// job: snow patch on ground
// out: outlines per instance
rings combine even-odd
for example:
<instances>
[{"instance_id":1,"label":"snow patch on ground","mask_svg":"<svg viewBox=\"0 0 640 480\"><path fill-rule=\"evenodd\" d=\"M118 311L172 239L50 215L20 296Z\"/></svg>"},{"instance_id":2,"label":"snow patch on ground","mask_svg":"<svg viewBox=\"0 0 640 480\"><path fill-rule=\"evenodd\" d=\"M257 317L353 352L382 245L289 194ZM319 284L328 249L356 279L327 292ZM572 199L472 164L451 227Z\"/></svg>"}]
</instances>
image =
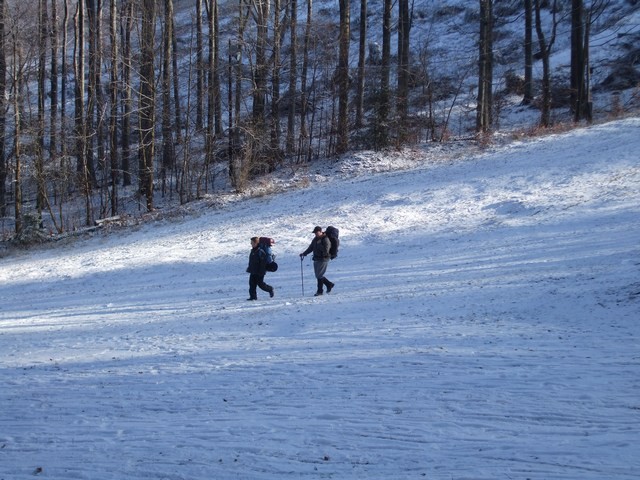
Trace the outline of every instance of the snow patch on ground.
<instances>
[{"instance_id":1,"label":"snow patch on ground","mask_svg":"<svg viewBox=\"0 0 640 480\"><path fill-rule=\"evenodd\" d=\"M624 480L635 478L640 467L636 426L639 422L640 323L640 120L630 119L547 137L496 145L464 154L455 150L435 153L428 148L389 153L366 152L296 172L281 193L204 202L156 222L0 258L0 479L233 479L367 478ZM337 284L332 294L314 298L315 282L309 257L302 263L297 254L307 247L315 224L339 226L342 239L340 256L329 265L328 277ZM266 277L276 290L275 299L259 292L258 302L246 302L249 238L255 234L276 237L279 271Z\"/></svg>"}]
</instances>

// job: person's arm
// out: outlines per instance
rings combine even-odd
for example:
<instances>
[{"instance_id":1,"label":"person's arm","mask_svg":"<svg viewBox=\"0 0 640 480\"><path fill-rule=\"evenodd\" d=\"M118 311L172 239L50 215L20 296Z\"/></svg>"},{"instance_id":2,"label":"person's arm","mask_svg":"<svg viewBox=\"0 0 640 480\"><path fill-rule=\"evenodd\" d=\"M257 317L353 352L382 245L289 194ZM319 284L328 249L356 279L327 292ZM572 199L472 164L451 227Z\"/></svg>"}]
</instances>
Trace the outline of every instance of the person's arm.
<instances>
[{"instance_id":1,"label":"person's arm","mask_svg":"<svg viewBox=\"0 0 640 480\"><path fill-rule=\"evenodd\" d=\"M312 241L308 248L303 252L299 255L302 257L306 256L307 255L312 252L313 248L313 241Z\"/></svg>"}]
</instances>

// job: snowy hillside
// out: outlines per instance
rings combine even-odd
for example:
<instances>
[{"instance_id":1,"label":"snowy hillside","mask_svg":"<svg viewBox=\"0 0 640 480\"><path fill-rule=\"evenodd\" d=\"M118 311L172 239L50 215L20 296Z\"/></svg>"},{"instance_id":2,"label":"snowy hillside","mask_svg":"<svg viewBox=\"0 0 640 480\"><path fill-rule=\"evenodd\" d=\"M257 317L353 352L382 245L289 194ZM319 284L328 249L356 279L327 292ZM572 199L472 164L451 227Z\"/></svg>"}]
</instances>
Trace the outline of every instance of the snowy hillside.
<instances>
[{"instance_id":1,"label":"snowy hillside","mask_svg":"<svg viewBox=\"0 0 640 480\"><path fill-rule=\"evenodd\" d=\"M640 469L640 341L640 119L629 119L554 136L523 141L463 157L416 150L394 160L412 168L358 176L359 167L384 170L385 157L362 154L297 174L302 189L203 209L199 215L0 258L0 479L232 479L273 480L311 478L356 479L520 479L623 480L636 478ZM339 226L342 238L341 254L329 267L328 277L337 284L332 294L314 298L313 265L297 256L309 243L314 224ZM266 278L276 289L275 299L259 291L259 302L247 302L249 237L255 235L275 236L280 270Z\"/></svg>"}]
</instances>

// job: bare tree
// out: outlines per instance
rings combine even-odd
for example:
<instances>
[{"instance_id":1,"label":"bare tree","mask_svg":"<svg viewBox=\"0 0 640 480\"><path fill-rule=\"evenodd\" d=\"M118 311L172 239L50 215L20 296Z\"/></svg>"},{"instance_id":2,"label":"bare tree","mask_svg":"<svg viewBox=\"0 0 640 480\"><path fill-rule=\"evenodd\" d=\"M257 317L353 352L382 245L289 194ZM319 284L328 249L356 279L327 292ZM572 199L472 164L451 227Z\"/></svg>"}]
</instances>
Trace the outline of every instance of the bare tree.
<instances>
[{"instance_id":1,"label":"bare tree","mask_svg":"<svg viewBox=\"0 0 640 480\"><path fill-rule=\"evenodd\" d=\"M533 15L532 0L524 0L525 14L525 33L524 52L525 56L523 104L528 106L533 100Z\"/></svg>"},{"instance_id":2,"label":"bare tree","mask_svg":"<svg viewBox=\"0 0 640 480\"><path fill-rule=\"evenodd\" d=\"M211 0L207 4L208 34L208 65L207 112L207 123L205 131L205 192L208 188L209 178L209 169L214 164L215 148L215 142L216 136L222 132L221 123L221 102L219 72L219 63L218 12L218 4L217 0Z\"/></svg>"},{"instance_id":3,"label":"bare tree","mask_svg":"<svg viewBox=\"0 0 640 480\"><path fill-rule=\"evenodd\" d=\"M280 83L281 61L281 51L282 37L280 15L281 5L279 0L274 0L273 9L273 36L272 53L273 63L272 61L271 90L272 97L271 106L270 124L271 134L271 140L269 161L272 167L273 167L280 156L280 116L279 112L280 106ZM289 133L287 133L287 138L289 137Z\"/></svg>"},{"instance_id":4,"label":"bare tree","mask_svg":"<svg viewBox=\"0 0 640 480\"><path fill-rule=\"evenodd\" d=\"M5 28L5 19L6 11L5 0L0 0L0 216L6 216L6 198L7 194L6 189L6 182L8 174L5 139L7 102L6 101L6 76L7 72L6 55Z\"/></svg>"},{"instance_id":5,"label":"bare tree","mask_svg":"<svg viewBox=\"0 0 640 480\"><path fill-rule=\"evenodd\" d=\"M132 79L132 46L131 35L133 28L134 21L133 10L133 0L124 0L123 8L121 33L122 55L122 130L121 139L122 161L121 159L123 173L122 182L123 186L128 186L132 184L132 179L130 162L131 158L131 122L133 106Z\"/></svg>"},{"instance_id":6,"label":"bare tree","mask_svg":"<svg viewBox=\"0 0 640 480\"><path fill-rule=\"evenodd\" d=\"M204 87L204 72L203 49L202 0L196 0L196 11L195 15L196 19L196 115L195 126L196 130L201 130L203 127L203 109Z\"/></svg>"},{"instance_id":7,"label":"bare tree","mask_svg":"<svg viewBox=\"0 0 640 480\"><path fill-rule=\"evenodd\" d=\"M235 44L229 41L229 64L230 71L229 88L230 92L233 84L232 76L235 72L235 84L233 100L233 105L231 102L231 92L229 98L230 120L233 119L233 123L230 124L229 143L229 166L228 168L230 181L236 190L241 190L243 187L244 168L242 164L243 159L237 154L240 149L240 118L242 91L242 76L243 46L245 39L245 31L250 14L251 7L249 4L245 5L243 0L238 0L238 9L237 38ZM235 115L231 115L231 111L235 111Z\"/></svg>"},{"instance_id":8,"label":"bare tree","mask_svg":"<svg viewBox=\"0 0 640 480\"><path fill-rule=\"evenodd\" d=\"M336 149L336 153L340 154L345 153L348 149L349 136L348 113L348 96L350 79L349 72L350 21L350 0L340 0L340 21L339 52L337 77L339 96L338 127L338 133Z\"/></svg>"},{"instance_id":9,"label":"bare tree","mask_svg":"<svg viewBox=\"0 0 640 480\"><path fill-rule=\"evenodd\" d=\"M585 118L588 122L592 122L592 104L590 94L590 40L592 23L605 11L610 4L610 0L593 0L587 9L583 0L572 0L571 26L571 102L575 122Z\"/></svg>"},{"instance_id":10,"label":"bare tree","mask_svg":"<svg viewBox=\"0 0 640 480\"><path fill-rule=\"evenodd\" d=\"M68 55L67 51L68 43L68 28L70 12L69 11L69 0L64 0L62 27L62 38L60 48L61 61L60 82L60 128L59 133L61 138L64 138L64 133L66 130L66 114L67 92L68 70L68 63L66 60ZM68 151L68 142L62 142L60 151L63 159L66 159Z\"/></svg>"},{"instance_id":11,"label":"bare tree","mask_svg":"<svg viewBox=\"0 0 640 480\"><path fill-rule=\"evenodd\" d=\"M571 73L570 77L571 99L571 104L576 122L583 118L585 105L585 46L585 25L584 0L572 0L571 21Z\"/></svg>"},{"instance_id":12,"label":"bare tree","mask_svg":"<svg viewBox=\"0 0 640 480\"><path fill-rule=\"evenodd\" d=\"M103 141L101 131L101 123L102 119L101 110L102 106L100 68L101 64L100 43L100 30L101 0L86 0L86 8L88 31L88 50L87 54L88 68L87 96L85 121L86 129L86 158L85 163L89 176L89 180L93 186L98 185L94 157L96 148L101 165L103 161Z\"/></svg>"},{"instance_id":13,"label":"bare tree","mask_svg":"<svg viewBox=\"0 0 640 480\"><path fill-rule=\"evenodd\" d=\"M82 175L85 170L85 146L83 141L86 137L84 127L84 95L85 85L84 81L85 77L84 48L85 44L84 33L84 13L83 0L78 0L74 17L74 47L75 53L73 58L74 76L74 105L75 135L76 143L75 154L77 161L77 171Z\"/></svg>"},{"instance_id":14,"label":"bare tree","mask_svg":"<svg viewBox=\"0 0 640 480\"><path fill-rule=\"evenodd\" d=\"M85 223L90 226L92 217L91 200L92 180L90 172L90 164L87 162L88 158L88 144L87 135L88 131L86 123L85 110L85 26L85 19L83 1L78 0L74 24L75 34L74 76L75 80L74 97L74 116L75 154L77 161L77 171L85 200Z\"/></svg>"},{"instance_id":15,"label":"bare tree","mask_svg":"<svg viewBox=\"0 0 640 480\"><path fill-rule=\"evenodd\" d=\"M110 158L111 190L110 199L111 215L116 215L118 211L118 186L119 174L118 141L118 112L120 87L119 89L118 48L117 29L118 19L117 0L110 0L109 36L111 49L110 53L111 65L109 90L111 107L110 114L109 130L110 148Z\"/></svg>"},{"instance_id":16,"label":"bare tree","mask_svg":"<svg viewBox=\"0 0 640 480\"><path fill-rule=\"evenodd\" d=\"M264 123L264 119L266 104L267 77L268 67L267 61L268 27L268 23L270 7L270 0L252 0L253 7L252 11L255 22L257 31L256 35L255 56L255 61L253 73L253 123L261 130Z\"/></svg>"},{"instance_id":17,"label":"bare tree","mask_svg":"<svg viewBox=\"0 0 640 480\"><path fill-rule=\"evenodd\" d=\"M287 154L293 153L295 146L295 123L296 109L297 87L297 49L298 45L297 32L297 19L298 13L297 4L297 0L290 0L289 4L290 8L290 53L289 76L289 105L286 144L286 150Z\"/></svg>"},{"instance_id":18,"label":"bare tree","mask_svg":"<svg viewBox=\"0 0 640 480\"><path fill-rule=\"evenodd\" d=\"M398 141L401 145L405 140L407 134L406 129L406 125L408 110L409 84L409 77L410 73L409 64L411 18L409 7L409 0L398 0L399 17L398 24L398 72L397 79L398 91L397 108L399 127Z\"/></svg>"},{"instance_id":19,"label":"bare tree","mask_svg":"<svg viewBox=\"0 0 640 480\"><path fill-rule=\"evenodd\" d=\"M307 14L304 38L303 55L303 62L301 74L301 101L300 122L299 145L299 151L302 158L310 159L311 149L310 137L307 125L307 120L308 102L309 96L307 88L307 80L309 65L309 52L311 39L311 35L313 12L313 0L307 0ZM306 149L308 156L303 153Z\"/></svg>"},{"instance_id":20,"label":"bare tree","mask_svg":"<svg viewBox=\"0 0 640 480\"><path fill-rule=\"evenodd\" d=\"M12 33L12 56L13 60L12 67L12 93L14 133L13 137L14 141L14 155L15 159L14 178L14 192L15 206L14 210L15 228L16 235L22 233L23 227L22 198L22 159L21 136L21 110L20 105L21 101L19 97L22 90L23 78L22 54L15 29Z\"/></svg>"},{"instance_id":21,"label":"bare tree","mask_svg":"<svg viewBox=\"0 0 640 480\"><path fill-rule=\"evenodd\" d=\"M218 0L212 0L213 20L214 50L213 48L213 74L211 87L214 93L214 104L215 134L217 135L221 135L223 131L222 124L222 103L221 92L220 69L220 60L219 9Z\"/></svg>"},{"instance_id":22,"label":"bare tree","mask_svg":"<svg viewBox=\"0 0 640 480\"><path fill-rule=\"evenodd\" d=\"M367 0L361 0L360 5L359 45L357 82L356 107L356 112L355 127L360 129L363 125L363 110L364 100L365 78L366 45L367 33L367 12L368 8Z\"/></svg>"},{"instance_id":23,"label":"bare tree","mask_svg":"<svg viewBox=\"0 0 640 480\"><path fill-rule=\"evenodd\" d=\"M57 134L58 100L58 84L59 80L58 63L59 44L58 33L58 25L57 0L51 0L51 7L50 32L50 89L49 93L50 101L50 110L49 114L50 118L49 155L52 159L57 158Z\"/></svg>"},{"instance_id":24,"label":"bare tree","mask_svg":"<svg viewBox=\"0 0 640 480\"><path fill-rule=\"evenodd\" d=\"M38 5L38 72L37 76L38 96L37 123L36 137L35 174L37 187L36 204L38 219L40 222L42 218L42 211L45 206L46 198L46 194L44 170L45 102L46 94L45 90L46 72L46 57L48 34L47 36L48 29L47 0L39 0Z\"/></svg>"},{"instance_id":25,"label":"bare tree","mask_svg":"<svg viewBox=\"0 0 640 480\"><path fill-rule=\"evenodd\" d=\"M392 0L384 0L382 34L382 47L380 87L379 93L376 102L376 118L374 126L374 145L376 149L384 148L388 145L389 141L388 123L390 107L390 84L391 36Z\"/></svg>"},{"instance_id":26,"label":"bare tree","mask_svg":"<svg viewBox=\"0 0 640 480\"><path fill-rule=\"evenodd\" d=\"M535 20L536 30L540 49L540 53L543 65L542 92L542 99L540 124L544 127L548 127L551 122L551 86L550 55L555 39L557 25L556 18L557 5L556 4L557 0L553 0L552 11L552 32L548 41L546 37L542 26L541 9L541 4L540 0L534 0Z\"/></svg>"},{"instance_id":27,"label":"bare tree","mask_svg":"<svg viewBox=\"0 0 640 480\"><path fill-rule=\"evenodd\" d=\"M161 85L162 97L162 153L161 170L160 174L161 178L161 187L163 195L166 195L167 183L167 172L171 170L174 165L175 155L173 134L171 122L171 77L173 51L173 0L164 0L164 25L163 46L162 69Z\"/></svg>"},{"instance_id":28,"label":"bare tree","mask_svg":"<svg viewBox=\"0 0 640 480\"><path fill-rule=\"evenodd\" d=\"M172 63L173 69L174 111L175 123L176 143L182 143L182 131L181 100L179 80L178 55L178 45L176 32L176 28L172 28Z\"/></svg>"},{"instance_id":29,"label":"bare tree","mask_svg":"<svg viewBox=\"0 0 640 480\"><path fill-rule=\"evenodd\" d=\"M493 0L480 0L480 29L478 73L478 91L476 131L481 132L488 132L492 124L492 118L493 94L492 90L493 78Z\"/></svg>"},{"instance_id":30,"label":"bare tree","mask_svg":"<svg viewBox=\"0 0 640 480\"><path fill-rule=\"evenodd\" d=\"M216 67L215 62L215 52L217 40L215 36L215 17L217 0L210 0L206 5L208 32L208 45L207 94L206 96L207 102L205 134L205 163L204 167L205 179L205 190L208 186L208 177L209 167L213 164L215 133L215 109L216 93L213 87L215 71Z\"/></svg>"},{"instance_id":31,"label":"bare tree","mask_svg":"<svg viewBox=\"0 0 640 480\"><path fill-rule=\"evenodd\" d=\"M142 0L141 7L141 18L142 22L141 35L140 93L139 121L140 125L139 170L139 193L146 198L146 207L148 211L153 210L154 203L153 198L154 151L155 97L154 63L155 7L155 0Z\"/></svg>"}]
</instances>

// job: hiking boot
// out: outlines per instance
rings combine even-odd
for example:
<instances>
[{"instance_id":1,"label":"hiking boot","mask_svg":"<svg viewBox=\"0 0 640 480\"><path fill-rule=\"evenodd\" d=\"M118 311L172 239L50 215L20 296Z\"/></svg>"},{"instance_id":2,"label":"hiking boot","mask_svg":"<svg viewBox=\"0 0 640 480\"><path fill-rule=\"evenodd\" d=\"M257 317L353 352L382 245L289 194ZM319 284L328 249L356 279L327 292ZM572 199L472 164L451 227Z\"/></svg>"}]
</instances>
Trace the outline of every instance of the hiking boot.
<instances>
[{"instance_id":1,"label":"hiking boot","mask_svg":"<svg viewBox=\"0 0 640 480\"><path fill-rule=\"evenodd\" d=\"M313 295L316 296L321 296L323 295L323 291L321 290L319 291L318 291Z\"/></svg>"},{"instance_id":2,"label":"hiking boot","mask_svg":"<svg viewBox=\"0 0 640 480\"><path fill-rule=\"evenodd\" d=\"M251 297L246 300L248 301L253 301L257 300L257 298Z\"/></svg>"},{"instance_id":3,"label":"hiking boot","mask_svg":"<svg viewBox=\"0 0 640 480\"><path fill-rule=\"evenodd\" d=\"M335 285L335 284L327 280L326 279L325 284L327 287L327 293L330 293Z\"/></svg>"},{"instance_id":4,"label":"hiking boot","mask_svg":"<svg viewBox=\"0 0 640 480\"><path fill-rule=\"evenodd\" d=\"M269 292L270 298L273 298L275 294L273 287Z\"/></svg>"}]
</instances>

